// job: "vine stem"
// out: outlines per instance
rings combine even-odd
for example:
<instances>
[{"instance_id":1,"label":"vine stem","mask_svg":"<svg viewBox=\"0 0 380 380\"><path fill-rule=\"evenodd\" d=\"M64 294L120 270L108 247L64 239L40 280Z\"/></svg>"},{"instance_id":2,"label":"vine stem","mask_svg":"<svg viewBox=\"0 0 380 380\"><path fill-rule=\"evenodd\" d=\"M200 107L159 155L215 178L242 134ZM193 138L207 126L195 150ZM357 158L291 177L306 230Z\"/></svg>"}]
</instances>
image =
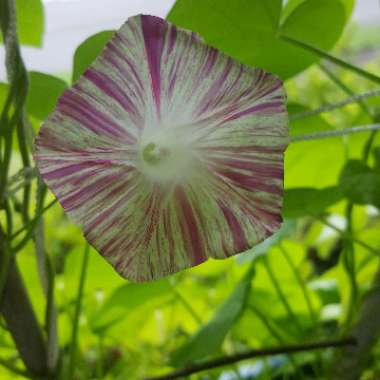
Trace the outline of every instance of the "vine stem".
<instances>
[{"instance_id":1,"label":"vine stem","mask_svg":"<svg viewBox=\"0 0 380 380\"><path fill-rule=\"evenodd\" d=\"M273 286L280 300L289 316L296 327L299 333L302 334L304 330L301 323L300 322L289 303L287 298L282 290L281 286L273 271L271 266L266 256L264 256L263 261L264 266Z\"/></svg>"},{"instance_id":2,"label":"vine stem","mask_svg":"<svg viewBox=\"0 0 380 380\"><path fill-rule=\"evenodd\" d=\"M307 134L294 136L291 138L291 142L309 141L313 140L317 140L326 138L339 137L357 133L380 130L380 124L367 124L369 125L356 126L340 130L326 131L318 132Z\"/></svg>"},{"instance_id":3,"label":"vine stem","mask_svg":"<svg viewBox=\"0 0 380 380\"><path fill-rule=\"evenodd\" d=\"M342 81L335 72L326 65L320 62L319 66L320 70L333 82L344 92L348 95L347 101L351 99L358 104L367 115L372 118L372 113L369 107L364 101L365 97L366 98L370 96L363 96L366 94L375 93L379 90L375 90L365 93L357 94ZM349 103L345 102L347 104L351 104ZM342 104L342 102L339 103Z\"/></svg>"},{"instance_id":4,"label":"vine stem","mask_svg":"<svg viewBox=\"0 0 380 380\"><path fill-rule=\"evenodd\" d=\"M377 96L380 96L380 89L378 88L364 93L358 94L354 94L339 102L331 104L325 104L319 108L297 113L289 116L291 121L297 120L327 112L344 107L344 106L355 103L363 104L364 109L367 111L365 104L361 102L364 99ZM329 75L333 75L325 66L321 65L322 70Z\"/></svg>"},{"instance_id":5,"label":"vine stem","mask_svg":"<svg viewBox=\"0 0 380 380\"><path fill-rule=\"evenodd\" d=\"M218 358L193 365L170 373L162 376L146 378L145 380L170 380L177 379L207 370L232 364L243 360L266 356L294 353L336 347L354 346L357 344L356 339L349 337L338 340L329 340L311 343L291 345L286 345L278 347L261 349L255 349L229 356L223 356Z\"/></svg>"},{"instance_id":6,"label":"vine stem","mask_svg":"<svg viewBox=\"0 0 380 380\"><path fill-rule=\"evenodd\" d=\"M310 52L315 55L316 55L333 63L338 66L356 73L358 75L371 81L376 83L380 83L380 77L374 74L352 64L332 55L327 52L320 49L314 46L308 44L303 41L299 40L283 35L281 35L280 38L285 41L293 45L301 48Z\"/></svg>"},{"instance_id":7,"label":"vine stem","mask_svg":"<svg viewBox=\"0 0 380 380\"><path fill-rule=\"evenodd\" d=\"M74 315L72 333L70 348L69 363L67 380L74 379L75 366L77 354L77 346L78 334L79 322L82 306L82 302L85 282L88 264L89 254L89 246L86 242L85 248L81 270L78 288L77 298L76 298Z\"/></svg>"},{"instance_id":8,"label":"vine stem","mask_svg":"<svg viewBox=\"0 0 380 380\"><path fill-rule=\"evenodd\" d=\"M309 312L310 317L313 323L314 327L317 327L318 322L318 318L313 306L307 287L307 285L300 272L295 265L290 256L288 252L284 247L282 243L280 241L279 246L279 248L288 264L292 271L294 276L297 281L302 292Z\"/></svg>"},{"instance_id":9,"label":"vine stem","mask_svg":"<svg viewBox=\"0 0 380 380\"><path fill-rule=\"evenodd\" d=\"M363 241L357 238L351 234L347 234L346 231L342 230L324 218L319 216L318 220L341 235L343 239L347 239L352 241L352 242L357 244L361 246L370 252L377 256L380 256L380 252L375 248L369 245Z\"/></svg>"},{"instance_id":10,"label":"vine stem","mask_svg":"<svg viewBox=\"0 0 380 380\"><path fill-rule=\"evenodd\" d=\"M0 308L1 313L4 318L8 329L11 334L20 355L27 369L31 374L40 375L46 374L46 348L43 335L39 325L20 273L14 260L9 265L7 280Z\"/></svg>"}]
</instances>

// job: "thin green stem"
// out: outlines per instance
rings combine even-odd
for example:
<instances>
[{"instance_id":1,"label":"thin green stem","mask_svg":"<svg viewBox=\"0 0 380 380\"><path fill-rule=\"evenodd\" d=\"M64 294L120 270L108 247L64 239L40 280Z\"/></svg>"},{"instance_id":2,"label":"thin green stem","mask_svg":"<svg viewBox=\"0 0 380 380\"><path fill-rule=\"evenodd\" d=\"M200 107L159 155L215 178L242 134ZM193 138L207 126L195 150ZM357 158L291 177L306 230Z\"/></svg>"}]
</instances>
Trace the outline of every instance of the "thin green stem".
<instances>
[{"instance_id":1,"label":"thin green stem","mask_svg":"<svg viewBox=\"0 0 380 380\"><path fill-rule=\"evenodd\" d=\"M25 246L28 242L32 236L35 229L42 215L47 211L55 204L58 202L55 198L54 200L50 202L47 206L44 207L40 213L25 226L24 226L13 234L10 238L11 242L13 240L23 232L27 230L27 232L24 238L18 244L13 250L17 252Z\"/></svg>"},{"instance_id":2,"label":"thin green stem","mask_svg":"<svg viewBox=\"0 0 380 380\"><path fill-rule=\"evenodd\" d=\"M70 380L74 379L74 375L78 348L77 347L78 334L79 322L81 312L83 296L88 263L89 255L89 246L86 242L84 253L79 282L77 295L75 305L72 332L70 348L69 360L68 375L67 379Z\"/></svg>"},{"instance_id":3,"label":"thin green stem","mask_svg":"<svg viewBox=\"0 0 380 380\"><path fill-rule=\"evenodd\" d=\"M271 324L269 321L268 317L266 316L257 308L254 305L250 304L249 309L256 315L272 336L278 343L284 343L284 339L283 338Z\"/></svg>"},{"instance_id":4,"label":"thin green stem","mask_svg":"<svg viewBox=\"0 0 380 380\"><path fill-rule=\"evenodd\" d=\"M23 168L17 173L8 179L8 184L7 188L5 192L5 199L15 195L20 189L22 189L28 184L36 177L38 173L36 168L32 167L34 168Z\"/></svg>"},{"instance_id":5,"label":"thin green stem","mask_svg":"<svg viewBox=\"0 0 380 380\"><path fill-rule=\"evenodd\" d=\"M5 125L2 133L5 139L4 156L3 155L0 176L0 204L4 196L5 190L7 182L12 150L12 141L13 129L19 125L23 125L23 118L28 88L28 76L21 55L18 40L16 23L16 12L14 0L0 0L0 25L5 45L6 66L8 81L10 85L9 90L6 107L3 111L1 118ZM23 152L23 142L19 141L23 160L28 160L27 153ZM10 109L10 102L14 102L13 115L9 118L7 114Z\"/></svg>"},{"instance_id":6,"label":"thin green stem","mask_svg":"<svg viewBox=\"0 0 380 380\"><path fill-rule=\"evenodd\" d=\"M331 80L342 90L350 96L346 100L352 99L352 101L345 104L357 103L368 116L372 117L371 111L367 105L363 100L372 96L380 96L380 90L376 89L362 94L356 94L344 83L340 79L331 69L322 63L320 63L319 66L323 73ZM336 107L339 108L341 107Z\"/></svg>"},{"instance_id":7,"label":"thin green stem","mask_svg":"<svg viewBox=\"0 0 380 380\"><path fill-rule=\"evenodd\" d=\"M284 248L282 244L280 242L279 247L285 258L293 273L293 274L297 281L303 293L309 312L312 321L314 326L314 328L316 328L318 319L312 305L312 303L307 290L305 282L301 276L300 276L299 272L295 266L288 253ZM316 355L317 361L322 362L321 356L317 353ZM317 369L313 364L314 371L317 373ZM289 304L289 308L290 310L290 306Z\"/></svg>"},{"instance_id":8,"label":"thin green stem","mask_svg":"<svg viewBox=\"0 0 380 380\"><path fill-rule=\"evenodd\" d=\"M47 339L47 366L50 373L54 374L57 367L59 356L58 336L57 327L57 311L55 303L54 291L55 287L55 273L52 261L50 257L47 254L45 259L46 269L47 284L46 289L46 303L45 320Z\"/></svg>"},{"instance_id":9,"label":"thin green stem","mask_svg":"<svg viewBox=\"0 0 380 380\"><path fill-rule=\"evenodd\" d=\"M35 248L38 270L42 286L46 296L45 321L45 327L47 338L47 366L50 374L54 374L56 370L59 356L57 320L57 312L54 299L55 273L54 267L52 261L45 248L44 225L41 215L42 208L47 191L46 186L38 179L36 197L36 211L35 213L38 220L34 229L33 237Z\"/></svg>"},{"instance_id":10,"label":"thin green stem","mask_svg":"<svg viewBox=\"0 0 380 380\"><path fill-rule=\"evenodd\" d=\"M0 306L2 302L7 280L9 267L10 267L12 257L12 253L8 244L8 241L6 240L6 236L0 223L0 255L2 263L0 267Z\"/></svg>"},{"instance_id":11,"label":"thin green stem","mask_svg":"<svg viewBox=\"0 0 380 380\"><path fill-rule=\"evenodd\" d=\"M343 266L346 272L349 281L350 287L350 294L348 303L347 318L346 316L345 327L350 326L353 320L355 313L357 305L359 291L357 282L356 277L356 267L354 249L352 240L345 239L344 244L344 248L342 260ZM345 236L353 236L353 231L352 222L353 204L349 202L346 209L346 217L347 225L345 231Z\"/></svg>"},{"instance_id":12,"label":"thin green stem","mask_svg":"<svg viewBox=\"0 0 380 380\"><path fill-rule=\"evenodd\" d=\"M357 281L356 279L357 271L353 241L350 239L345 239L344 244L344 249L342 257L342 263L350 283L350 294L348 304L348 310L345 325L347 328L351 324L354 318L357 307L359 292ZM342 90L349 95L353 95L354 91L349 88L345 83L326 66L320 63L321 70ZM348 202L346 210L346 217L347 225L345 229L345 234L352 237L354 232L353 227L353 217L354 203ZM363 148L363 161L368 162L369 155L377 130L373 130L366 142ZM356 99L358 104L367 115L371 118L374 123L378 122L367 105L363 100L363 96Z\"/></svg>"},{"instance_id":13,"label":"thin green stem","mask_svg":"<svg viewBox=\"0 0 380 380\"><path fill-rule=\"evenodd\" d=\"M304 141L308 141L317 140L328 138L340 137L352 134L371 131L371 132L380 130L380 124L367 124L369 125L358 126L337 130L318 132L302 135L293 136L291 139L292 143Z\"/></svg>"},{"instance_id":14,"label":"thin green stem","mask_svg":"<svg viewBox=\"0 0 380 380\"><path fill-rule=\"evenodd\" d=\"M348 239L355 243L359 245L378 256L380 256L380 252L376 249L370 246L366 243L359 239L354 236L348 234L344 231L334 225L322 217L319 217L318 220L319 220L324 224L337 232L341 235L343 239Z\"/></svg>"},{"instance_id":15,"label":"thin green stem","mask_svg":"<svg viewBox=\"0 0 380 380\"><path fill-rule=\"evenodd\" d=\"M26 136L25 125L24 120L25 122L25 116L23 111L23 116L21 117L19 122L17 126L17 134L19 146L20 151L24 169L30 169L30 162L28 149ZM30 182L26 182L23 191L23 196L22 209L21 211L24 224L29 222L29 206L31 194L31 186Z\"/></svg>"},{"instance_id":16,"label":"thin green stem","mask_svg":"<svg viewBox=\"0 0 380 380\"><path fill-rule=\"evenodd\" d=\"M355 103L359 103L367 113L370 112L368 108L362 100L371 97L380 96L380 89L377 89L360 94L356 94L350 93L352 95L339 102L332 104L325 104L319 108L297 113L289 116L290 121L297 120L316 115L323 113L329 112L336 109L339 109L347 105ZM329 70L322 65L321 66L326 74L333 75Z\"/></svg>"},{"instance_id":17,"label":"thin green stem","mask_svg":"<svg viewBox=\"0 0 380 380\"><path fill-rule=\"evenodd\" d=\"M8 199L5 199L3 203L3 206L6 214L7 226L7 236L11 236L11 235L13 231L13 216L11 207L10 203Z\"/></svg>"},{"instance_id":18,"label":"thin green stem","mask_svg":"<svg viewBox=\"0 0 380 380\"><path fill-rule=\"evenodd\" d=\"M308 51L319 57L327 60L343 68L351 71L371 81L376 83L380 83L380 77L363 69L347 62L328 53L318 48L308 44L302 41L283 35L279 37L284 41Z\"/></svg>"},{"instance_id":19,"label":"thin green stem","mask_svg":"<svg viewBox=\"0 0 380 380\"><path fill-rule=\"evenodd\" d=\"M182 304L192 317L197 324L200 325L203 323L202 319L200 318L193 308L188 302L181 294L180 292L179 292L172 286L173 291L175 296Z\"/></svg>"},{"instance_id":20,"label":"thin green stem","mask_svg":"<svg viewBox=\"0 0 380 380\"><path fill-rule=\"evenodd\" d=\"M282 244L280 242L279 247L279 248L288 264L292 271L294 276L296 279L301 289L308 309L310 317L315 327L316 325L317 327L318 320L317 315L313 307L311 299L306 284L304 280L297 269L289 254Z\"/></svg>"},{"instance_id":21,"label":"thin green stem","mask_svg":"<svg viewBox=\"0 0 380 380\"><path fill-rule=\"evenodd\" d=\"M264 266L268 274L273 286L275 289L285 309L297 328L297 330L301 333L303 332L303 328L298 319L287 300L273 271L266 257L264 257L263 260Z\"/></svg>"}]
</instances>

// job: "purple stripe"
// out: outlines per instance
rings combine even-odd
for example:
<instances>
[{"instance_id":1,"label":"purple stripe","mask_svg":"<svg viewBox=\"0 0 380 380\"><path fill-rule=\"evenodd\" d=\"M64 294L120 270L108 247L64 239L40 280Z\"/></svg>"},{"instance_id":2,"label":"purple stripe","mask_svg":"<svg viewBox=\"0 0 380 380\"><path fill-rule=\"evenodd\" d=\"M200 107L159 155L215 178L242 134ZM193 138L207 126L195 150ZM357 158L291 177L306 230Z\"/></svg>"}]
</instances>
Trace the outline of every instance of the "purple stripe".
<instances>
[{"instance_id":1,"label":"purple stripe","mask_svg":"<svg viewBox=\"0 0 380 380\"><path fill-rule=\"evenodd\" d=\"M77 191L74 192L70 191L66 195L61 197L61 203L65 210L69 211L75 208L82 206L86 207L85 203L100 193L109 188L116 180L120 178L120 173L115 173L104 177L100 178L86 186L82 187Z\"/></svg>"},{"instance_id":2,"label":"purple stripe","mask_svg":"<svg viewBox=\"0 0 380 380\"><path fill-rule=\"evenodd\" d=\"M124 110L134 115L137 113L135 106L131 100L119 86L110 76L100 72L93 69L88 69L83 75L93 83L106 94L118 102L122 106Z\"/></svg>"},{"instance_id":3,"label":"purple stripe","mask_svg":"<svg viewBox=\"0 0 380 380\"><path fill-rule=\"evenodd\" d=\"M126 70L124 66L120 64L115 55L110 48L103 53L105 59L105 63L109 65L115 72L118 72L118 80L122 80L122 84L127 88L133 93L135 97L139 98L140 101L143 102L143 97L142 88L140 84L141 82L137 81L133 76L130 71Z\"/></svg>"},{"instance_id":4,"label":"purple stripe","mask_svg":"<svg viewBox=\"0 0 380 380\"><path fill-rule=\"evenodd\" d=\"M59 179L65 176L69 176L73 174L78 174L78 172L82 171L82 170L94 168L94 166L103 164L104 163L90 162L85 162L81 163L78 163L70 165L51 171L43 173L44 178L48 180Z\"/></svg>"},{"instance_id":5,"label":"purple stripe","mask_svg":"<svg viewBox=\"0 0 380 380\"><path fill-rule=\"evenodd\" d=\"M231 167L231 168L243 170L250 172L255 175L259 175L263 177L268 177L283 178L283 167L282 162L279 168L275 163L269 164L258 163L241 159L232 159L220 158L216 158L213 160L217 163Z\"/></svg>"},{"instance_id":6,"label":"purple stripe","mask_svg":"<svg viewBox=\"0 0 380 380\"><path fill-rule=\"evenodd\" d=\"M200 101L199 104L205 104L197 113L197 117L201 115L206 111L214 107L220 100L224 95L224 93L220 93L233 66L233 61L229 57L226 62L225 66L218 79L217 79L209 90ZM218 95L219 92L219 97Z\"/></svg>"},{"instance_id":7,"label":"purple stripe","mask_svg":"<svg viewBox=\"0 0 380 380\"><path fill-rule=\"evenodd\" d=\"M280 185L267 184L268 179L244 174L238 172L234 172L225 170L218 170L218 174L225 178L228 178L234 185L246 190L255 192L256 191L268 192L269 193L281 195L282 193L282 189Z\"/></svg>"},{"instance_id":8,"label":"purple stripe","mask_svg":"<svg viewBox=\"0 0 380 380\"><path fill-rule=\"evenodd\" d=\"M279 112L282 110L278 108L283 106L282 102L278 101L278 102L259 104L249 108L233 115L229 116L225 121L229 121L237 119L244 116L258 112L260 112L271 109L274 109Z\"/></svg>"},{"instance_id":9,"label":"purple stripe","mask_svg":"<svg viewBox=\"0 0 380 380\"><path fill-rule=\"evenodd\" d=\"M238 220L234 214L229 208L225 206L220 202L218 202L220 208L228 225L231 232L233 238L234 244L235 253L244 251L248 249L249 247L245 234Z\"/></svg>"},{"instance_id":10,"label":"purple stripe","mask_svg":"<svg viewBox=\"0 0 380 380\"><path fill-rule=\"evenodd\" d=\"M176 40L177 36L177 28L175 26L171 26L169 36L168 49L168 53L169 55L172 51L175 45Z\"/></svg>"},{"instance_id":11,"label":"purple stripe","mask_svg":"<svg viewBox=\"0 0 380 380\"><path fill-rule=\"evenodd\" d=\"M110 160L106 160L96 159L98 160L93 160L64 166L58 169L52 170L53 171L43 173L45 178L48 179L59 179L65 176L71 175L72 174L77 173L82 170L96 167L97 166L101 165L103 166L112 165L112 161Z\"/></svg>"},{"instance_id":12,"label":"purple stripe","mask_svg":"<svg viewBox=\"0 0 380 380\"><path fill-rule=\"evenodd\" d=\"M121 60L127 64L133 75L141 90L145 89L144 88L143 84L137 71L134 64L130 61L128 57L120 51L118 46L114 43L111 42L108 46L108 49L113 53L118 56ZM115 41L118 40L120 41L120 44L123 44L123 41L117 33L115 36Z\"/></svg>"},{"instance_id":13,"label":"purple stripe","mask_svg":"<svg viewBox=\"0 0 380 380\"><path fill-rule=\"evenodd\" d=\"M151 86L154 100L155 100L158 116L160 116L160 107L161 85L161 77L160 73L161 59L164 47L164 40L168 25L164 20L153 16L142 15L141 18L142 28L149 67L151 82Z\"/></svg>"},{"instance_id":14,"label":"purple stripe","mask_svg":"<svg viewBox=\"0 0 380 380\"><path fill-rule=\"evenodd\" d=\"M178 219L180 226L183 239L185 243L186 247L191 253L191 259L194 265L200 264L206 260L206 255L204 251L204 244L201 233L198 228L198 224L195 216L190 202L185 192L181 187L177 187L175 191L175 195L177 199L179 209L181 214Z\"/></svg>"}]
</instances>

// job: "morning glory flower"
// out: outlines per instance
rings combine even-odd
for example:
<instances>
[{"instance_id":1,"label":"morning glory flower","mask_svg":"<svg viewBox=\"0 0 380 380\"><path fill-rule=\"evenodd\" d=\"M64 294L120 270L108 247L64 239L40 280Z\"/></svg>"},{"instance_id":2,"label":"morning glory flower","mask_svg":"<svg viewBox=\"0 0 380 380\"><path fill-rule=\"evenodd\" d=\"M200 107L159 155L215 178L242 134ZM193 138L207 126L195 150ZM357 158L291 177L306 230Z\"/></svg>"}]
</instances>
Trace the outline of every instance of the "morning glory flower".
<instances>
[{"instance_id":1,"label":"morning glory flower","mask_svg":"<svg viewBox=\"0 0 380 380\"><path fill-rule=\"evenodd\" d=\"M54 111L43 124L35 143L35 159L42 177L72 220L82 228L87 239L122 276L136 282L152 280L201 263L209 258L222 259L246 250L273 234L280 227L283 192L283 154L289 141L284 88L276 76L258 69L245 66L206 44L194 33L177 27L158 17L140 15L130 18L113 36L99 56L74 85L61 96Z\"/></svg>"}]
</instances>

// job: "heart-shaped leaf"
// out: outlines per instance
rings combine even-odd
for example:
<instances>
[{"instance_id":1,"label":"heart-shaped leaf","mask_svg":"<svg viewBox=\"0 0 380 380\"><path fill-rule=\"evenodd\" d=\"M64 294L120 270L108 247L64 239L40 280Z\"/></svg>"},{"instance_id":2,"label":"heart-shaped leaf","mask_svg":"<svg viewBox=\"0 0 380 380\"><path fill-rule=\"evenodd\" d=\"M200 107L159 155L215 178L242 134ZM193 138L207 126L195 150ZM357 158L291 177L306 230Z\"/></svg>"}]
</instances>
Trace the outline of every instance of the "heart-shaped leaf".
<instances>
[{"instance_id":1,"label":"heart-shaped leaf","mask_svg":"<svg viewBox=\"0 0 380 380\"><path fill-rule=\"evenodd\" d=\"M177 0L167 17L170 21L180 26L197 32L211 45L246 64L262 68L277 74L282 78L286 79L300 72L318 60L316 56L299 48L281 40L279 36L283 35L304 41L323 50L330 50L334 45L340 36L347 20L346 0L306 0L296 5L285 19L281 22L282 0L233 0Z\"/></svg>"}]
</instances>

